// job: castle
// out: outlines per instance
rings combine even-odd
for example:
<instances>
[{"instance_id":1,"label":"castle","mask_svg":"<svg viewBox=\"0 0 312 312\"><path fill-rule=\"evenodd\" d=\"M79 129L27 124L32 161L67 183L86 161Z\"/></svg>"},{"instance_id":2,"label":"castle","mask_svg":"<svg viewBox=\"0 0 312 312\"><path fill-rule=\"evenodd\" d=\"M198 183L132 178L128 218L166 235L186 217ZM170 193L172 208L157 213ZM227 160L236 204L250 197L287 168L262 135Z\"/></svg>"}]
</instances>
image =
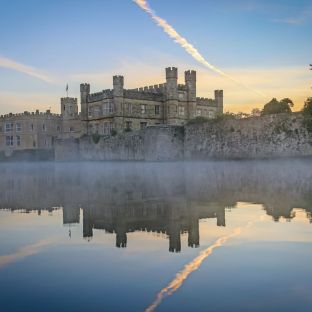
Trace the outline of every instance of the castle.
<instances>
[{"instance_id":1,"label":"castle","mask_svg":"<svg viewBox=\"0 0 312 312\"><path fill-rule=\"evenodd\" d=\"M215 90L215 99L202 98L196 97L196 71L190 70L185 72L185 84L178 84L178 70L174 67L167 67L166 72L166 83L134 89L124 89L124 76L113 76L113 88L90 94L90 84L85 83L80 85L80 98L81 112L78 114L78 102L76 98L66 97L61 99L61 114L52 114L49 109L45 113L35 112L25 112L21 114L9 114L0 116L0 152L10 155L17 150L53 150L55 138L77 138L83 135L99 134L108 136L127 131L143 129L148 126L164 124L171 125L183 125L189 120L199 116L213 118L219 113L223 113L223 90Z\"/></svg>"}]
</instances>

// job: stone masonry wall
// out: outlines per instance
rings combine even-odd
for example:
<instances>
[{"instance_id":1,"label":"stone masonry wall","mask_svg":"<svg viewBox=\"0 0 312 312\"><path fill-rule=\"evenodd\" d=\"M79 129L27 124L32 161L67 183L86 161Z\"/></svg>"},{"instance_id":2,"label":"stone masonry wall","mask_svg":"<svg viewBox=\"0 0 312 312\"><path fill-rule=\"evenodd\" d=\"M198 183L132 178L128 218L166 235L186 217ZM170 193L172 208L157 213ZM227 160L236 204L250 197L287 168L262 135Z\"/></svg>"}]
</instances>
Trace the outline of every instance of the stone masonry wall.
<instances>
[{"instance_id":1,"label":"stone masonry wall","mask_svg":"<svg viewBox=\"0 0 312 312\"><path fill-rule=\"evenodd\" d=\"M166 126L162 125L150 127L143 130L124 133L111 137L100 137L98 142L91 136L85 136L76 141L71 139L56 141L55 152L56 160L64 161L69 160L108 160L153 161L196 160L221 159L244 159L292 157L312 156L312 133L307 131L302 123L303 117L299 114L283 114L243 119L211 120L205 123L183 126Z\"/></svg>"},{"instance_id":2,"label":"stone masonry wall","mask_svg":"<svg viewBox=\"0 0 312 312\"><path fill-rule=\"evenodd\" d=\"M307 156L312 156L312 134L308 132L302 124L303 117L299 114L296 113L292 114L288 114L270 115L262 117L256 117L238 120L234 119L219 121L212 120L206 123L194 125L189 125L185 127L185 134L184 149L185 159L221 159L260 158L292 157Z\"/></svg>"},{"instance_id":3,"label":"stone masonry wall","mask_svg":"<svg viewBox=\"0 0 312 312\"><path fill-rule=\"evenodd\" d=\"M115 136L107 137L103 136L97 141L95 136L85 136L77 140L69 139L57 140L55 146L55 159L58 161L82 160L87 161L97 160L138 161L162 161L179 160L183 159L183 146L184 132L183 127L175 126L158 126L156 127L149 127L143 130L123 133Z\"/></svg>"}]
</instances>

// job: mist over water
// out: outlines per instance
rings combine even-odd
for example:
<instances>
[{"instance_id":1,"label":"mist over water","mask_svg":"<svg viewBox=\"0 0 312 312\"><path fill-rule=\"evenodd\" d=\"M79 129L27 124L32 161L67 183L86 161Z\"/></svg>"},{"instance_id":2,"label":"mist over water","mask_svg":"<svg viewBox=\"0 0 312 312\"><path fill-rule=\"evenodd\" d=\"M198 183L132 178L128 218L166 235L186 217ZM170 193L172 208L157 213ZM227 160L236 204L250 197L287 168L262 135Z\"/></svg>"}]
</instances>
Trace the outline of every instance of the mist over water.
<instances>
[{"instance_id":1,"label":"mist over water","mask_svg":"<svg viewBox=\"0 0 312 312\"><path fill-rule=\"evenodd\" d=\"M312 179L311 160L291 160L277 161L183 162L161 163L122 162L64 163L0 163L0 279L6 287L1 293L2 305L1 311L44 311L78 311L93 310L116 311L191 311L239 311L308 311L311 303L312 217Z\"/></svg>"}]
</instances>

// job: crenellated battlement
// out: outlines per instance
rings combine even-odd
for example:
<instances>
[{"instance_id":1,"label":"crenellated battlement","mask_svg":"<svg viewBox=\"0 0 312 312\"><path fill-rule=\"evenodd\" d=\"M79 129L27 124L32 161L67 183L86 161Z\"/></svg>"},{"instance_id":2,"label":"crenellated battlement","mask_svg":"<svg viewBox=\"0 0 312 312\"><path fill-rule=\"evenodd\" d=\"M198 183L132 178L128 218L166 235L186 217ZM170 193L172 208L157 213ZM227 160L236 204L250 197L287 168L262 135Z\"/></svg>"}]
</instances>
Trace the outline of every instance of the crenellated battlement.
<instances>
[{"instance_id":1,"label":"crenellated battlement","mask_svg":"<svg viewBox=\"0 0 312 312\"><path fill-rule=\"evenodd\" d=\"M148 93L162 93L164 92L166 87L166 83L162 83L164 84L159 84L148 86L141 87L139 88L129 89L129 91L141 92Z\"/></svg>"},{"instance_id":2,"label":"crenellated battlement","mask_svg":"<svg viewBox=\"0 0 312 312\"><path fill-rule=\"evenodd\" d=\"M189 81L196 81L196 71L194 70L189 70L185 71L185 79L186 83Z\"/></svg>"},{"instance_id":3,"label":"crenellated battlement","mask_svg":"<svg viewBox=\"0 0 312 312\"><path fill-rule=\"evenodd\" d=\"M80 92L83 92L90 93L90 84L88 83L83 83L81 84L80 85Z\"/></svg>"},{"instance_id":4,"label":"crenellated battlement","mask_svg":"<svg viewBox=\"0 0 312 312\"><path fill-rule=\"evenodd\" d=\"M59 114L51 113L50 109L45 112L41 112L38 110L34 111L36 112L31 112L25 111L22 113L15 113L17 114L12 113L1 115L0 114L0 119L15 119L27 117L32 117L30 118L37 117L47 117L51 118L52 117L59 118L62 116Z\"/></svg>"},{"instance_id":5,"label":"crenellated battlement","mask_svg":"<svg viewBox=\"0 0 312 312\"><path fill-rule=\"evenodd\" d=\"M211 106L215 107L217 106L217 102L213 99L201 97L196 97L196 104L200 106Z\"/></svg>"},{"instance_id":6,"label":"crenellated battlement","mask_svg":"<svg viewBox=\"0 0 312 312\"><path fill-rule=\"evenodd\" d=\"M116 75L114 76L113 77L113 85L123 85L124 83L124 77L121 75Z\"/></svg>"},{"instance_id":7,"label":"crenellated battlement","mask_svg":"<svg viewBox=\"0 0 312 312\"><path fill-rule=\"evenodd\" d=\"M101 101L101 100L113 98L113 90L111 89L105 89L107 90L103 90L100 92L93 93L88 95L88 102L92 102Z\"/></svg>"},{"instance_id":8,"label":"crenellated battlement","mask_svg":"<svg viewBox=\"0 0 312 312\"><path fill-rule=\"evenodd\" d=\"M167 80L168 78L172 78L177 79L178 77L178 69L175 67L168 67L164 70L166 70L166 76Z\"/></svg>"},{"instance_id":9,"label":"crenellated battlement","mask_svg":"<svg viewBox=\"0 0 312 312\"><path fill-rule=\"evenodd\" d=\"M124 90L124 98L133 99L143 100L158 101L163 101L164 99L164 95L162 92L158 92L144 91L143 87L138 89L136 89Z\"/></svg>"},{"instance_id":10,"label":"crenellated battlement","mask_svg":"<svg viewBox=\"0 0 312 312\"><path fill-rule=\"evenodd\" d=\"M184 84L178 84L178 91L187 91L187 86Z\"/></svg>"},{"instance_id":11,"label":"crenellated battlement","mask_svg":"<svg viewBox=\"0 0 312 312\"><path fill-rule=\"evenodd\" d=\"M77 105L78 101L77 98L66 97L62 97L64 98L61 98L61 104L70 104Z\"/></svg>"}]
</instances>

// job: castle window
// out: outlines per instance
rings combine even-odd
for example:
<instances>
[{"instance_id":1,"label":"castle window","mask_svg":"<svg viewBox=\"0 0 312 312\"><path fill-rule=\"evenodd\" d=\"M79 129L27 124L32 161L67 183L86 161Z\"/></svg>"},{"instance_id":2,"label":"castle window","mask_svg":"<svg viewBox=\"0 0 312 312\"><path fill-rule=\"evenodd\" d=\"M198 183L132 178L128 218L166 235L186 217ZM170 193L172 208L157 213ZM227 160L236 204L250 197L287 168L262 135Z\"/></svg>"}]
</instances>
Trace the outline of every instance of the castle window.
<instances>
[{"instance_id":1,"label":"castle window","mask_svg":"<svg viewBox=\"0 0 312 312\"><path fill-rule=\"evenodd\" d=\"M16 142L17 146L20 146L21 144L21 137L20 136L16 136Z\"/></svg>"},{"instance_id":2,"label":"castle window","mask_svg":"<svg viewBox=\"0 0 312 312\"><path fill-rule=\"evenodd\" d=\"M36 147L36 141L33 141L33 147Z\"/></svg>"},{"instance_id":3,"label":"castle window","mask_svg":"<svg viewBox=\"0 0 312 312\"><path fill-rule=\"evenodd\" d=\"M35 130L34 129L34 125L32 123L31 125L31 131Z\"/></svg>"},{"instance_id":4,"label":"castle window","mask_svg":"<svg viewBox=\"0 0 312 312\"><path fill-rule=\"evenodd\" d=\"M127 106L127 108L128 114L132 114L132 103L128 103Z\"/></svg>"},{"instance_id":5,"label":"castle window","mask_svg":"<svg viewBox=\"0 0 312 312\"><path fill-rule=\"evenodd\" d=\"M199 116L201 116L202 112L201 109L197 109L196 111L196 115Z\"/></svg>"},{"instance_id":6,"label":"castle window","mask_svg":"<svg viewBox=\"0 0 312 312\"><path fill-rule=\"evenodd\" d=\"M88 117L92 117L92 109L90 107L88 110Z\"/></svg>"},{"instance_id":7,"label":"castle window","mask_svg":"<svg viewBox=\"0 0 312 312\"><path fill-rule=\"evenodd\" d=\"M57 131L60 131L60 126L57 126Z\"/></svg>"},{"instance_id":8,"label":"castle window","mask_svg":"<svg viewBox=\"0 0 312 312\"><path fill-rule=\"evenodd\" d=\"M5 126L5 130L6 132L10 132L13 131L13 123L6 123Z\"/></svg>"},{"instance_id":9,"label":"castle window","mask_svg":"<svg viewBox=\"0 0 312 312\"><path fill-rule=\"evenodd\" d=\"M103 134L106 135L110 135L112 133L113 127L113 122L105 122L103 125Z\"/></svg>"},{"instance_id":10,"label":"castle window","mask_svg":"<svg viewBox=\"0 0 312 312\"><path fill-rule=\"evenodd\" d=\"M141 107L141 114L146 114L147 110L147 105L146 104L142 104Z\"/></svg>"},{"instance_id":11,"label":"castle window","mask_svg":"<svg viewBox=\"0 0 312 312\"><path fill-rule=\"evenodd\" d=\"M179 108L179 116L184 116L184 106L179 106L178 110Z\"/></svg>"},{"instance_id":12,"label":"castle window","mask_svg":"<svg viewBox=\"0 0 312 312\"><path fill-rule=\"evenodd\" d=\"M72 127L70 127L69 130L70 132L74 132L74 128Z\"/></svg>"},{"instance_id":13,"label":"castle window","mask_svg":"<svg viewBox=\"0 0 312 312\"><path fill-rule=\"evenodd\" d=\"M132 129L132 121L126 121L126 129Z\"/></svg>"},{"instance_id":14,"label":"castle window","mask_svg":"<svg viewBox=\"0 0 312 312\"><path fill-rule=\"evenodd\" d=\"M16 131L19 132L22 130L21 124L20 123L16 123Z\"/></svg>"},{"instance_id":15,"label":"castle window","mask_svg":"<svg viewBox=\"0 0 312 312\"><path fill-rule=\"evenodd\" d=\"M115 112L114 111L114 103L110 102L108 103L104 103L103 106L103 114L107 114Z\"/></svg>"},{"instance_id":16,"label":"castle window","mask_svg":"<svg viewBox=\"0 0 312 312\"><path fill-rule=\"evenodd\" d=\"M160 105L155 105L155 115L159 115L160 113Z\"/></svg>"},{"instance_id":17,"label":"castle window","mask_svg":"<svg viewBox=\"0 0 312 312\"><path fill-rule=\"evenodd\" d=\"M112 113L114 112L114 103L110 102L109 105L109 112Z\"/></svg>"},{"instance_id":18,"label":"castle window","mask_svg":"<svg viewBox=\"0 0 312 312\"><path fill-rule=\"evenodd\" d=\"M0 128L0 132L3 132L3 129L1 125Z\"/></svg>"},{"instance_id":19,"label":"castle window","mask_svg":"<svg viewBox=\"0 0 312 312\"><path fill-rule=\"evenodd\" d=\"M100 115L100 107L96 106L94 107L93 108L93 117L99 117Z\"/></svg>"},{"instance_id":20,"label":"castle window","mask_svg":"<svg viewBox=\"0 0 312 312\"><path fill-rule=\"evenodd\" d=\"M46 131L46 127L44 123L42 126L42 130L45 131Z\"/></svg>"},{"instance_id":21,"label":"castle window","mask_svg":"<svg viewBox=\"0 0 312 312\"><path fill-rule=\"evenodd\" d=\"M6 136L6 146L13 146L13 136Z\"/></svg>"},{"instance_id":22,"label":"castle window","mask_svg":"<svg viewBox=\"0 0 312 312\"><path fill-rule=\"evenodd\" d=\"M147 126L147 122L140 122L140 128L141 130L146 128Z\"/></svg>"},{"instance_id":23,"label":"castle window","mask_svg":"<svg viewBox=\"0 0 312 312\"><path fill-rule=\"evenodd\" d=\"M213 118L214 116L214 112L210 111L208 111L208 118Z\"/></svg>"}]
</instances>

